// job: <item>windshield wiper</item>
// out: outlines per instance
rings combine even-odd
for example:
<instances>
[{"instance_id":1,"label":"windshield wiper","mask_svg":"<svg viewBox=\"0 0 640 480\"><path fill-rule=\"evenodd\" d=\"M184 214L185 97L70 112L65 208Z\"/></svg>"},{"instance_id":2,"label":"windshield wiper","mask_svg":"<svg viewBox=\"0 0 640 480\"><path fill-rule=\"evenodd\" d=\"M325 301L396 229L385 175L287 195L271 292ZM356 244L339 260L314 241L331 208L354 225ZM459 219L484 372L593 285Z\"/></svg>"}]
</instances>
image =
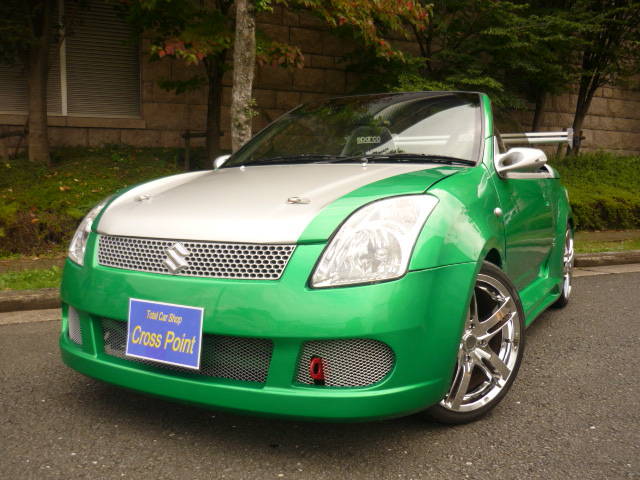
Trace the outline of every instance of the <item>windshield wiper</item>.
<instances>
[{"instance_id":1,"label":"windshield wiper","mask_svg":"<svg viewBox=\"0 0 640 480\"><path fill-rule=\"evenodd\" d=\"M358 162L366 163L380 161L386 161L409 162L417 160L425 163L454 164L459 164L471 166L475 166L476 162L469 160L450 156L440 155L432 155L416 153L387 153L383 154L366 154L349 156L326 154L309 154L285 155L263 158L245 163L245 165L266 165L285 164L308 163L325 163Z\"/></svg>"},{"instance_id":2,"label":"windshield wiper","mask_svg":"<svg viewBox=\"0 0 640 480\"><path fill-rule=\"evenodd\" d=\"M300 154L296 155L283 155L258 159L244 163L247 165L261 165L284 164L306 163L313 162L320 160L333 160L339 158L339 156L327 154Z\"/></svg>"},{"instance_id":3,"label":"windshield wiper","mask_svg":"<svg viewBox=\"0 0 640 480\"><path fill-rule=\"evenodd\" d=\"M362 155L363 159L365 158L369 161L376 161L384 159L409 162L416 159L425 161L427 163L456 164L475 166L476 162L469 160L451 156L443 155L435 155L415 153L390 153L386 154L380 154Z\"/></svg>"}]
</instances>

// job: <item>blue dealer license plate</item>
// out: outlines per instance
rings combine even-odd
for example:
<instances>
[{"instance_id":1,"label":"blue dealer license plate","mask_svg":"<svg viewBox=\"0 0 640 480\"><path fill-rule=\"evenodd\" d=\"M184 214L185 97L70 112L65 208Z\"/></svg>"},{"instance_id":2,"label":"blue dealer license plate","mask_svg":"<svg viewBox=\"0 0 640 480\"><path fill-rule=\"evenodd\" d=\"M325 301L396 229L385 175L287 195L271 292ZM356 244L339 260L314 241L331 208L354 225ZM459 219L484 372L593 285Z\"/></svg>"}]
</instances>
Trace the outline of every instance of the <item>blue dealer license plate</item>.
<instances>
[{"instance_id":1,"label":"blue dealer license plate","mask_svg":"<svg viewBox=\"0 0 640 480\"><path fill-rule=\"evenodd\" d=\"M131 298L129 305L128 327L126 351L127 356L155 361L161 363L195 369L200 369L200 354L202 339L202 330L203 312L202 308L141 300Z\"/></svg>"}]
</instances>

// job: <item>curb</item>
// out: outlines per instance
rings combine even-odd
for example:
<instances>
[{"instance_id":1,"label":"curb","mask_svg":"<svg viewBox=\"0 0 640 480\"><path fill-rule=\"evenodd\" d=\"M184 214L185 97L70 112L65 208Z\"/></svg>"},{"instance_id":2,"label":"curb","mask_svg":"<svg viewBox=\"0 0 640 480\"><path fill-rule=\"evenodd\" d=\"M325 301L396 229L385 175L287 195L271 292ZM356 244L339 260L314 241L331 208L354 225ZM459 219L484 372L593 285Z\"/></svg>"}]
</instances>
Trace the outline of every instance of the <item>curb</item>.
<instances>
[{"instance_id":1,"label":"curb","mask_svg":"<svg viewBox=\"0 0 640 480\"><path fill-rule=\"evenodd\" d=\"M27 290L17 290L0 292L0 312L8 312L26 310L34 310L58 308L60 305L59 288L45 288L47 289Z\"/></svg>"},{"instance_id":2,"label":"curb","mask_svg":"<svg viewBox=\"0 0 640 480\"><path fill-rule=\"evenodd\" d=\"M59 288L46 288L48 289L28 290L17 290L0 292L0 312L10 312L14 311L48 309L57 308L60 306ZM589 267L640 263L640 250L632 250L621 252L606 252L583 254L576 254L575 267Z\"/></svg>"},{"instance_id":3,"label":"curb","mask_svg":"<svg viewBox=\"0 0 640 480\"><path fill-rule=\"evenodd\" d=\"M576 254L575 265L577 267L585 267L604 266L640 263L640 250L628 250L630 251L612 252L603 252L583 254Z\"/></svg>"}]
</instances>

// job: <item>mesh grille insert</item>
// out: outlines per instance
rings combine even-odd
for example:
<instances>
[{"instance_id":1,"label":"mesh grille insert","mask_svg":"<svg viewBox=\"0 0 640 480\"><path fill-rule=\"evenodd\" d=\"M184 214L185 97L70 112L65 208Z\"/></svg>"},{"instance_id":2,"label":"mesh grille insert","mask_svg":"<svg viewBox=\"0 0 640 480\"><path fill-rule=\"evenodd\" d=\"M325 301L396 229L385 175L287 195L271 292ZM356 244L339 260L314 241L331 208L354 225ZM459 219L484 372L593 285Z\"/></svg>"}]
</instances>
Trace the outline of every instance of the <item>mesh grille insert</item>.
<instances>
[{"instance_id":1,"label":"mesh grille insert","mask_svg":"<svg viewBox=\"0 0 640 480\"><path fill-rule=\"evenodd\" d=\"M78 311L74 307L69 306L68 311L68 334L70 339L76 344L81 345L82 341L80 322Z\"/></svg>"},{"instance_id":2,"label":"mesh grille insert","mask_svg":"<svg viewBox=\"0 0 640 480\"><path fill-rule=\"evenodd\" d=\"M394 363L394 356L392 350L385 344L379 341L370 339L346 339L342 340L309 341L304 343L298 366L296 381L301 383L308 384L314 384L309 372L309 366L312 356L320 356L323 360L326 386L343 387L363 387L379 382L391 371Z\"/></svg>"},{"instance_id":3,"label":"mesh grille insert","mask_svg":"<svg viewBox=\"0 0 640 480\"><path fill-rule=\"evenodd\" d=\"M250 279L279 279L295 249L295 245L242 244L227 243L183 241L99 235L98 261L101 265L129 270L165 274L173 274L164 263L167 258L166 250L179 242L189 253L185 258L187 266L174 275L200 277Z\"/></svg>"},{"instance_id":4,"label":"mesh grille insert","mask_svg":"<svg viewBox=\"0 0 640 480\"><path fill-rule=\"evenodd\" d=\"M200 370L195 370L168 365L142 359L126 357L127 322L106 319L102 319L102 323L104 346L104 352L108 355L173 371L179 373L197 374L212 377L262 383L266 381L273 348L273 344L270 340L252 338L203 334L202 340Z\"/></svg>"}]
</instances>

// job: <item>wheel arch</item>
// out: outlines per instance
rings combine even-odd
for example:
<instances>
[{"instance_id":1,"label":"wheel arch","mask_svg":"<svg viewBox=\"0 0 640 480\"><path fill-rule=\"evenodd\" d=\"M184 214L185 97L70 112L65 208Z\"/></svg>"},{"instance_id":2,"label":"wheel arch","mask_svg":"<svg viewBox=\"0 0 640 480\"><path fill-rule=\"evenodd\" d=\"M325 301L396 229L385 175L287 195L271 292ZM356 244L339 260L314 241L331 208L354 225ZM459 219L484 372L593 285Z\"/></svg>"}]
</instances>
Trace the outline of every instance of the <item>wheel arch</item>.
<instances>
[{"instance_id":1,"label":"wheel arch","mask_svg":"<svg viewBox=\"0 0 640 480\"><path fill-rule=\"evenodd\" d=\"M502 258L500 253L497 248L491 248L483 259L502 269Z\"/></svg>"},{"instance_id":2,"label":"wheel arch","mask_svg":"<svg viewBox=\"0 0 640 480\"><path fill-rule=\"evenodd\" d=\"M427 193L436 196L439 202L425 224L417 240L409 269L414 270L439 267L459 263L472 262L477 264L478 271L483 261L487 258L502 269L506 259L505 252L504 225L500 218L493 213L498 201L497 196L489 181L487 172L481 165L445 179L432 187Z\"/></svg>"}]
</instances>

